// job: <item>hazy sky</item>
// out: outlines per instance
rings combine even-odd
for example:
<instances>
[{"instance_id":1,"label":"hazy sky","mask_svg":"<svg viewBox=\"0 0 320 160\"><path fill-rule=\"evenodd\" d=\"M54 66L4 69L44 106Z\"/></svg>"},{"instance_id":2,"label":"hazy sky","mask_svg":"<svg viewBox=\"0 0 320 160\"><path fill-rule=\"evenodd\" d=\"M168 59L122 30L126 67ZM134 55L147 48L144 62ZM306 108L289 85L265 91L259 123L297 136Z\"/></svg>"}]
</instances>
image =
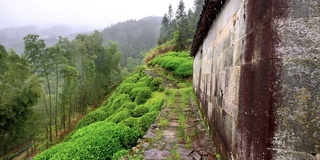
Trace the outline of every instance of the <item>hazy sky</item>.
<instances>
[{"instance_id":1,"label":"hazy sky","mask_svg":"<svg viewBox=\"0 0 320 160\"><path fill-rule=\"evenodd\" d=\"M147 16L162 16L167 13L169 4L171 3L175 11L180 0L0 0L0 29L11 27L31 25L38 25L42 26L53 25L60 25L65 24L80 25L94 27L98 29L106 27L117 22L132 19L140 19ZM193 0L183 0L186 6L186 10L193 7Z\"/></svg>"}]
</instances>

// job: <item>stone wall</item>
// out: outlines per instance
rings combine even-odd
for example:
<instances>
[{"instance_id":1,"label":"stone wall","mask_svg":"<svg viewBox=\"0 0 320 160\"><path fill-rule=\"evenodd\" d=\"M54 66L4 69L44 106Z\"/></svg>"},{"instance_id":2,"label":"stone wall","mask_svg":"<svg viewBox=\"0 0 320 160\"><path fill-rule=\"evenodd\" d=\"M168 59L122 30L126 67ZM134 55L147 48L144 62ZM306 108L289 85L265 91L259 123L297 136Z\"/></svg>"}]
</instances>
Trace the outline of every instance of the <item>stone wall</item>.
<instances>
[{"instance_id":1,"label":"stone wall","mask_svg":"<svg viewBox=\"0 0 320 160\"><path fill-rule=\"evenodd\" d=\"M194 89L199 99L204 114L207 119L213 138L218 143L218 148L226 159L316 159L316 155L320 153L320 25L320 0L312 0L225 0L221 8L214 19L210 29L203 40L202 45L196 48L193 77ZM204 9L208 8L211 1L207 0ZM201 17L205 17L205 11Z\"/></svg>"}]
</instances>

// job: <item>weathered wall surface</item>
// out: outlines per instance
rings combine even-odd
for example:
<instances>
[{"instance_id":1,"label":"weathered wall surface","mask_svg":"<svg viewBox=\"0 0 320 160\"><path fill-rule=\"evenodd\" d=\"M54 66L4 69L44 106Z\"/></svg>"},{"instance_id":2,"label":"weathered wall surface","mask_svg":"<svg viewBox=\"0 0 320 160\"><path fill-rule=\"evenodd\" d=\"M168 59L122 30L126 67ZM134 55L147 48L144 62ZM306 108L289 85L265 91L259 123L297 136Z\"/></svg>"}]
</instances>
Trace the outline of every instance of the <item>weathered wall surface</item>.
<instances>
[{"instance_id":1,"label":"weathered wall surface","mask_svg":"<svg viewBox=\"0 0 320 160\"><path fill-rule=\"evenodd\" d=\"M281 58L281 75L280 79L281 89L279 93L282 97L281 101L276 106L274 113L277 118L275 122L276 124L275 133L273 139L274 147L277 151L274 158L283 159L290 156L293 159L299 159L295 157L303 159L314 159L311 155L320 154L320 0L292 0L286 4L286 16L281 18L274 17L273 21L274 29L278 36L279 40L275 48L277 56Z\"/></svg>"},{"instance_id":2,"label":"weathered wall surface","mask_svg":"<svg viewBox=\"0 0 320 160\"><path fill-rule=\"evenodd\" d=\"M230 0L225 2L214 20L208 33L198 51L195 55L193 84L195 92L200 100L203 111L207 118L214 139L218 144L225 158L248 159L316 159L316 154L320 154L320 27L320 0L271 0L267 1L263 0Z\"/></svg>"}]
</instances>

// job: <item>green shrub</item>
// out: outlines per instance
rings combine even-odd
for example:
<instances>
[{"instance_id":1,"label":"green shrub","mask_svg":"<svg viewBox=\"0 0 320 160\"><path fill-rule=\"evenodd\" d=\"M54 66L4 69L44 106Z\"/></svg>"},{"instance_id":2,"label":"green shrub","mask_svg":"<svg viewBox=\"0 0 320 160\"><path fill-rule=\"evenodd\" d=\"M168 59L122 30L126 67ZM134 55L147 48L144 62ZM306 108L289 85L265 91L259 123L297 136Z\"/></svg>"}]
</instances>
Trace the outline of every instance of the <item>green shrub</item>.
<instances>
[{"instance_id":1,"label":"green shrub","mask_svg":"<svg viewBox=\"0 0 320 160\"><path fill-rule=\"evenodd\" d=\"M184 77L182 78L188 77L193 75L193 61L187 61L178 66L174 72L174 74L180 77Z\"/></svg>"},{"instance_id":2,"label":"green shrub","mask_svg":"<svg viewBox=\"0 0 320 160\"><path fill-rule=\"evenodd\" d=\"M133 88L130 93L131 99L134 100L135 100L135 99L140 91L145 90L150 90L149 87L136 87L138 88Z\"/></svg>"},{"instance_id":3,"label":"green shrub","mask_svg":"<svg viewBox=\"0 0 320 160\"><path fill-rule=\"evenodd\" d=\"M143 115L144 116L139 117L138 121L138 125L139 129L143 132L147 131L147 130L150 126L156 119L159 113L159 111L154 111Z\"/></svg>"},{"instance_id":4,"label":"green shrub","mask_svg":"<svg viewBox=\"0 0 320 160\"><path fill-rule=\"evenodd\" d=\"M139 128L137 127L138 125L138 121L139 119L138 118L130 117L126 119L121 121L119 124L122 124L134 129Z\"/></svg>"},{"instance_id":5,"label":"green shrub","mask_svg":"<svg viewBox=\"0 0 320 160\"><path fill-rule=\"evenodd\" d=\"M152 91L157 91L162 84L163 83L163 79L159 77L157 77L153 79L150 84L150 87Z\"/></svg>"},{"instance_id":6,"label":"green shrub","mask_svg":"<svg viewBox=\"0 0 320 160\"><path fill-rule=\"evenodd\" d=\"M159 101L153 105L152 104L152 108L151 106L149 110L150 112L155 111L161 111L161 109L163 105L165 100L163 99Z\"/></svg>"},{"instance_id":7,"label":"green shrub","mask_svg":"<svg viewBox=\"0 0 320 160\"><path fill-rule=\"evenodd\" d=\"M187 60L184 58L176 57L166 56L168 57L164 57L164 59L161 63L161 66L166 69L173 71L181 64Z\"/></svg>"},{"instance_id":8,"label":"green shrub","mask_svg":"<svg viewBox=\"0 0 320 160\"><path fill-rule=\"evenodd\" d=\"M125 109L113 115L109 118L108 119L107 121L115 123L117 123L127 118L131 117L131 114L129 110Z\"/></svg>"},{"instance_id":9,"label":"green shrub","mask_svg":"<svg viewBox=\"0 0 320 160\"><path fill-rule=\"evenodd\" d=\"M180 77L184 78L187 77L192 76L193 72L193 58L189 56L189 53L187 52L178 52L180 53L174 52L169 52L165 54L157 57L150 61L149 60L148 66L152 66L159 65L164 69L173 71L173 74Z\"/></svg>"},{"instance_id":10,"label":"green shrub","mask_svg":"<svg viewBox=\"0 0 320 160\"><path fill-rule=\"evenodd\" d=\"M141 74L146 68L144 66L140 65L141 66L137 66L135 69L135 72L140 74L141 76Z\"/></svg>"},{"instance_id":11,"label":"green shrub","mask_svg":"<svg viewBox=\"0 0 320 160\"><path fill-rule=\"evenodd\" d=\"M105 120L108 116L108 115L105 111L101 110L98 109L98 110L93 111L89 113L84 117L77 123L75 128L76 130L87 126L95 122L101 121Z\"/></svg>"},{"instance_id":12,"label":"green shrub","mask_svg":"<svg viewBox=\"0 0 320 160\"><path fill-rule=\"evenodd\" d=\"M55 160L68 159L95 159L100 160L111 159L115 153L119 152L119 151L128 149L135 145L137 140L139 137L139 133L136 131L128 127L128 126L101 121L90 125L79 130L75 132L70 141L57 145L45 151L39 155L33 158L36 160L49 159Z\"/></svg>"},{"instance_id":13,"label":"green shrub","mask_svg":"<svg viewBox=\"0 0 320 160\"><path fill-rule=\"evenodd\" d=\"M152 96L152 92L148 89L144 89L140 91L137 95L135 99L135 102L139 105L144 103Z\"/></svg>"},{"instance_id":14,"label":"green shrub","mask_svg":"<svg viewBox=\"0 0 320 160\"><path fill-rule=\"evenodd\" d=\"M127 78L121 83L136 83L138 79L139 78L133 77L135 76L131 76Z\"/></svg>"},{"instance_id":15,"label":"green shrub","mask_svg":"<svg viewBox=\"0 0 320 160\"><path fill-rule=\"evenodd\" d=\"M61 149L61 147L65 146L65 143L60 143L56 145L51 147L51 148L45 151L40 154L39 154L32 159L34 160L47 160L51 159L53 155L57 154Z\"/></svg>"},{"instance_id":16,"label":"green shrub","mask_svg":"<svg viewBox=\"0 0 320 160\"><path fill-rule=\"evenodd\" d=\"M117 95L117 99L116 97L113 101L111 101L109 106L104 108L104 112L105 110L108 114L108 116L110 116L115 113L116 110L126 103L131 102L132 102L130 96L131 95L126 94L122 94L118 96Z\"/></svg>"},{"instance_id":17,"label":"green shrub","mask_svg":"<svg viewBox=\"0 0 320 160\"><path fill-rule=\"evenodd\" d=\"M121 108L128 109L129 110L133 110L137 105L137 103L133 102L128 102L124 104Z\"/></svg>"},{"instance_id":18,"label":"green shrub","mask_svg":"<svg viewBox=\"0 0 320 160\"><path fill-rule=\"evenodd\" d=\"M141 106L137 106L133 111L132 109L132 113L133 117L139 117L149 112L149 109L144 105L139 105Z\"/></svg>"},{"instance_id":19,"label":"green shrub","mask_svg":"<svg viewBox=\"0 0 320 160\"><path fill-rule=\"evenodd\" d=\"M137 81L139 82L143 82L147 84L147 86L149 86L151 81L152 81L153 78L151 76L147 75L145 76L144 76Z\"/></svg>"},{"instance_id":20,"label":"green shrub","mask_svg":"<svg viewBox=\"0 0 320 160\"><path fill-rule=\"evenodd\" d=\"M129 153L129 151L124 149L122 150L121 150L117 152L113 155L112 160L117 160L124 156L125 155Z\"/></svg>"},{"instance_id":21,"label":"green shrub","mask_svg":"<svg viewBox=\"0 0 320 160\"><path fill-rule=\"evenodd\" d=\"M119 86L118 86L115 92L115 93L119 95L120 94L129 94L130 92L133 88L135 84L136 83L123 83Z\"/></svg>"},{"instance_id":22,"label":"green shrub","mask_svg":"<svg viewBox=\"0 0 320 160\"><path fill-rule=\"evenodd\" d=\"M167 52L166 54L162 55L163 57L170 56L174 57L179 56L181 52L180 53L178 52Z\"/></svg>"},{"instance_id":23,"label":"green shrub","mask_svg":"<svg viewBox=\"0 0 320 160\"><path fill-rule=\"evenodd\" d=\"M152 67L158 65L159 65L160 62L159 62L161 58L162 57L157 57L152 60L148 62L147 66L151 66Z\"/></svg>"},{"instance_id":24,"label":"green shrub","mask_svg":"<svg viewBox=\"0 0 320 160\"><path fill-rule=\"evenodd\" d=\"M192 59L192 56L191 58L189 52L181 52L177 55L179 57L183 57Z\"/></svg>"},{"instance_id":25,"label":"green shrub","mask_svg":"<svg viewBox=\"0 0 320 160\"><path fill-rule=\"evenodd\" d=\"M133 85L134 88L143 87L148 87L147 83L143 82L138 82Z\"/></svg>"}]
</instances>

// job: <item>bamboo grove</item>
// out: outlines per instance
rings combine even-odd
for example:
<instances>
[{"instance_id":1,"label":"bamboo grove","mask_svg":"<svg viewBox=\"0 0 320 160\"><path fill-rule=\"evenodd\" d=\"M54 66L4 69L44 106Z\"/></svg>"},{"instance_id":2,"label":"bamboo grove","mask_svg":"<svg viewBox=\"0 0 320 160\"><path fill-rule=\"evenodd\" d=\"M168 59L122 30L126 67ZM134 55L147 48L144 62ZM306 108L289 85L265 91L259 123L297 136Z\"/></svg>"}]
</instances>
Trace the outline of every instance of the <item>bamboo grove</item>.
<instances>
[{"instance_id":1,"label":"bamboo grove","mask_svg":"<svg viewBox=\"0 0 320 160\"><path fill-rule=\"evenodd\" d=\"M4 155L10 150L26 143L35 142L36 139L41 139L46 146L38 146L45 148L54 143L55 139L59 139L59 132L65 131L70 129L72 120L75 115L80 115L86 113L89 106L97 106L108 92L113 85L117 83L122 79L119 64L121 58L121 54L118 49L118 44L114 42L109 42L108 46L103 46L103 39L101 33L97 31L89 35L85 34L78 34L75 39L70 41L67 38L59 37L59 41L55 46L47 47L44 40L37 35L30 34L23 38L25 46L25 52L20 56L16 54L13 50L6 51L6 49L0 44L0 142L0 155Z\"/></svg>"}]
</instances>

